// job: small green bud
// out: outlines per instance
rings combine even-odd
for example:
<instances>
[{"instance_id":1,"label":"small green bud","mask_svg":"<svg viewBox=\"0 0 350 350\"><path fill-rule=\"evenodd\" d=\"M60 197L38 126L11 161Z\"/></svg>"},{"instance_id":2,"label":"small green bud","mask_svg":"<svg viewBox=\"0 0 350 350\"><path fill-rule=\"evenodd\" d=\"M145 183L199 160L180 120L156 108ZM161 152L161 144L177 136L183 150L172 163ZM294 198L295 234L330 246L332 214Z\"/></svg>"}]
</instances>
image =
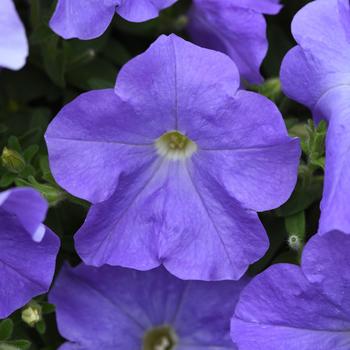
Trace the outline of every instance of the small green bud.
<instances>
[{"instance_id":1,"label":"small green bud","mask_svg":"<svg viewBox=\"0 0 350 350\"><path fill-rule=\"evenodd\" d=\"M22 312L21 317L23 321L31 327L34 327L37 323L41 321L42 317L42 312L41 307L39 304L35 303L31 303L26 307L22 310Z\"/></svg>"},{"instance_id":2,"label":"small green bud","mask_svg":"<svg viewBox=\"0 0 350 350\"><path fill-rule=\"evenodd\" d=\"M19 173L24 169L25 165L25 161L21 154L14 150L4 147L1 157L1 161L3 166L9 171L15 173Z\"/></svg>"},{"instance_id":3,"label":"small green bud","mask_svg":"<svg viewBox=\"0 0 350 350\"><path fill-rule=\"evenodd\" d=\"M273 78L266 80L260 87L259 85L258 91L259 93L276 102L277 101L279 100L282 94L281 93L281 84L279 78Z\"/></svg>"}]
</instances>

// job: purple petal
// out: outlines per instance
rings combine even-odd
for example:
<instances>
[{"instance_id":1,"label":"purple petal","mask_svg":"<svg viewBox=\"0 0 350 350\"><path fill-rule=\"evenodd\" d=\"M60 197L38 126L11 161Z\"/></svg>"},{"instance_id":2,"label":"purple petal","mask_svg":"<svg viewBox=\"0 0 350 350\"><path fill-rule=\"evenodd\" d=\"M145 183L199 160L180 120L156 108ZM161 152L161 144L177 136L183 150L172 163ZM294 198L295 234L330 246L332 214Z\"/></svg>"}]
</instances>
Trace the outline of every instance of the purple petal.
<instances>
[{"instance_id":1,"label":"purple petal","mask_svg":"<svg viewBox=\"0 0 350 350\"><path fill-rule=\"evenodd\" d=\"M268 244L266 234L255 213L244 210L217 185L205 182L205 178L210 174L200 175L190 164L188 169L186 163L160 160L154 168L137 177L138 181L132 181L127 177L110 200L94 206L90 211L87 220L76 236L76 246L79 254L86 263L99 266L106 263L145 270L163 263L167 269L177 276L187 279L219 280L240 278L250 264L260 258L266 250Z\"/></svg>"},{"instance_id":2,"label":"purple petal","mask_svg":"<svg viewBox=\"0 0 350 350\"><path fill-rule=\"evenodd\" d=\"M344 291L349 289L350 276L348 272L341 273L349 270L350 261L348 257L350 238L344 234L332 232L326 236L315 236L306 246L303 253L302 268L294 265L284 264L274 265L254 279L242 292L231 325L231 334L235 343L243 350L249 350L253 347L265 350L276 348L283 350L307 350L311 349L326 350L345 350L349 348L350 342L348 331L350 324L348 295Z\"/></svg>"},{"instance_id":3,"label":"purple petal","mask_svg":"<svg viewBox=\"0 0 350 350\"><path fill-rule=\"evenodd\" d=\"M12 0L1 0L0 5L0 30L1 34L0 39L0 67L2 67L17 70L24 66L28 55L28 46L25 29L17 13L16 9Z\"/></svg>"},{"instance_id":4,"label":"purple petal","mask_svg":"<svg viewBox=\"0 0 350 350\"><path fill-rule=\"evenodd\" d=\"M0 208L1 235L0 242L0 318L6 317L20 307L24 305L34 297L44 293L48 290L52 280L55 268L55 261L59 246L59 239L47 228L43 241L39 243L34 242L20 223L14 216L6 212Z\"/></svg>"},{"instance_id":5,"label":"purple petal","mask_svg":"<svg viewBox=\"0 0 350 350\"><path fill-rule=\"evenodd\" d=\"M179 349L209 349L213 347L222 349L235 350L229 338L229 318L237 300L239 293L246 283L245 279L239 282L221 282L211 283L179 280L161 268L145 272L107 266L96 268L81 265L73 269L67 266L62 269L49 296L49 300L56 305L58 327L61 334L71 342L63 349L83 349L90 350L98 348L115 349L138 349L142 347L142 343L145 333L154 327L165 326L171 326L177 335Z\"/></svg>"},{"instance_id":6,"label":"purple petal","mask_svg":"<svg viewBox=\"0 0 350 350\"><path fill-rule=\"evenodd\" d=\"M350 73L348 69L348 63L350 59L349 30L349 24L344 22L345 13L349 14L349 3L344 1L334 0L322 0L309 3L300 10L295 17L292 24L292 28L293 34L299 45L299 48L294 48L287 55L281 67L281 75L283 90L290 97L304 104L313 109L321 96L334 87L341 85L348 84Z\"/></svg>"},{"instance_id":7,"label":"purple petal","mask_svg":"<svg viewBox=\"0 0 350 350\"><path fill-rule=\"evenodd\" d=\"M50 166L57 182L64 188L74 195L88 200L94 203L105 200L110 197L118 185L118 180L121 173L133 172L147 164L151 163L157 155L153 144L160 131L167 128L166 121L156 121L155 117L151 122L151 117L138 114L114 94L113 90L101 90L87 93L82 95L66 106L62 110L50 125L45 135L50 157ZM144 126L147 122L148 128L146 133Z\"/></svg>"},{"instance_id":8,"label":"purple petal","mask_svg":"<svg viewBox=\"0 0 350 350\"><path fill-rule=\"evenodd\" d=\"M65 39L76 38L87 40L96 38L103 34L109 25L115 13L116 7L120 0L107 1L95 0L59 0L53 16L50 21L50 28Z\"/></svg>"},{"instance_id":9,"label":"purple petal","mask_svg":"<svg viewBox=\"0 0 350 350\"><path fill-rule=\"evenodd\" d=\"M149 20L154 18L158 16L160 11L174 4L178 0L121 0L121 4L117 9L117 13L124 18L129 21L134 22L141 22Z\"/></svg>"},{"instance_id":10,"label":"purple petal","mask_svg":"<svg viewBox=\"0 0 350 350\"><path fill-rule=\"evenodd\" d=\"M36 191L30 188L17 188L0 193L0 209L6 212L17 217L17 219L23 226L35 242L41 242L44 236L46 229L42 222L44 221L48 207L46 200Z\"/></svg>"},{"instance_id":11,"label":"purple petal","mask_svg":"<svg viewBox=\"0 0 350 350\"><path fill-rule=\"evenodd\" d=\"M222 184L230 194L248 208L259 211L268 210L279 206L287 200L294 189L297 177L297 169L300 155L299 140L289 138L282 118L276 106L267 99L257 94L241 91L232 99L228 100L213 116L207 116L203 113L199 116L187 120L186 128L191 139L197 141L200 148L195 162L198 166L203 167L210 173L214 175L215 179ZM260 186L263 181L264 186Z\"/></svg>"},{"instance_id":12,"label":"purple petal","mask_svg":"<svg viewBox=\"0 0 350 350\"><path fill-rule=\"evenodd\" d=\"M164 128L162 132L178 129L183 132L187 132L182 125L190 116L194 119L200 114L215 110L222 104L223 99L235 93L239 86L239 75L234 63L227 57L220 53L198 47L174 35L167 36L161 35L146 52L127 63L121 70L117 79L115 91L122 100L132 105L137 114L143 114L158 121L166 120L168 129Z\"/></svg>"},{"instance_id":13,"label":"purple petal","mask_svg":"<svg viewBox=\"0 0 350 350\"><path fill-rule=\"evenodd\" d=\"M318 232L323 233L335 230L339 230L344 232L350 234L350 219L349 215L350 205L349 201L350 185L349 175L350 173L350 163L348 155L350 147L350 141L349 137L350 131L350 106L349 101L350 89L345 85L327 92L321 99L318 104L318 110L321 110L323 114L328 116L329 123L326 140L326 163L325 172L324 191L321 206L321 215Z\"/></svg>"},{"instance_id":14,"label":"purple petal","mask_svg":"<svg viewBox=\"0 0 350 350\"><path fill-rule=\"evenodd\" d=\"M242 0L237 2L208 0L196 0L190 11L190 21L188 30L195 43L204 47L224 52L230 56L238 66L241 76L252 83L261 83L263 79L259 71L259 68L267 52L268 44L266 37L266 22L262 14L263 12L270 13L276 13L280 10L280 5L267 1Z\"/></svg>"}]
</instances>

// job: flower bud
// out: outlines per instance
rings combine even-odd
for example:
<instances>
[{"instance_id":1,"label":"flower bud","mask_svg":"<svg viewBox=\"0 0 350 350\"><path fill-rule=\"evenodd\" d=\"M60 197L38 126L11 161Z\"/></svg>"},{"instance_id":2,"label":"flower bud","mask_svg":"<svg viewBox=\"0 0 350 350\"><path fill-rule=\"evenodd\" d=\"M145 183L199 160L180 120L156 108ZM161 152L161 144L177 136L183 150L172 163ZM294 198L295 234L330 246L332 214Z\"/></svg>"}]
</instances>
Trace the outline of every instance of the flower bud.
<instances>
[{"instance_id":1,"label":"flower bud","mask_svg":"<svg viewBox=\"0 0 350 350\"><path fill-rule=\"evenodd\" d=\"M17 151L9 149L6 147L4 147L1 157L1 161L3 166L9 171L15 173L19 173L24 169L25 165L25 161L23 157Z\"/></svg>"},{"instance_id":2,"label":"flower bud","mask_svg":"<svg viewBox=\"0 0 350 350\"><path fill-rule=\"evenodd\" d=\"M31 303L26 307L22 310L22 312L21 317L24 322L30 326L33 327L42 319L42 315L41 306L35 303Z\"/></svg>"}]
</instances>

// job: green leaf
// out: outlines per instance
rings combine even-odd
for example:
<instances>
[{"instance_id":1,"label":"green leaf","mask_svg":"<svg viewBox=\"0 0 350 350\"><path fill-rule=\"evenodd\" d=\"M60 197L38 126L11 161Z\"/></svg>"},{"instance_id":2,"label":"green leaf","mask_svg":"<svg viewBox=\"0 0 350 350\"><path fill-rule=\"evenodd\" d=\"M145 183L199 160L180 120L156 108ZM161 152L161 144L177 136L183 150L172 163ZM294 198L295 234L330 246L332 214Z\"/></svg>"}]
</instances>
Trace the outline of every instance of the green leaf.
<instances>
[{"instance_id":1,"label":"green leaf","mask_svg":"<svg viewBox=\"0 0 350 350\"><path fill-rule=\"evenodd\" d=\"M27 350L30 348L31 344L28 340L14 340L12 341L0 342L0 350Z\"/></svg>"},{"instance_id":2,"label":"green leaf","mask_svg":"<svg viewBox=\"0 0 350 350\"><path fill-rule=\"evenodd\" d=\"M43 315L50 314L55 312L55 305L53 304L47 303L45 302L41 304L42 309L42 313Z\"/></svg>"},{"instance_id":3,"label":"green leaf","mask_svg":"<svg viewBox=\"0 0 350 350\"><path fill-rule=\"evenodd\" d=\"M302 211L306 209L314 202L321 199L322 195L323 187L323 177L313 177L310 183L306 183L306 182L299 179L296 187L290 199L286 203L276 210L277 215L285 217L295 214Z\"/></svg>"},{"instance_id":4,"label":"green leaf","mask_svg":"<svg viewBox=\"0 0 350 350\"><path fill-rule=\"evenodd\" d=\"M38 333L43 334L46 332L46 324L44 320L43 319L41 320L37 323L36 323L35 327L38 332Z\"/></svg>"},{"instance_id":5,"label":"green leaf","mask_svg":"<svg viewBox=\"0 0 350 350\"><path fill-rule=\"evenodd\" d=\"M13 321L10 319L6 319L0 322L0 340L7 340L11 338L13 332L14 324L13 326Z\"/></svg>"}]
</instances>

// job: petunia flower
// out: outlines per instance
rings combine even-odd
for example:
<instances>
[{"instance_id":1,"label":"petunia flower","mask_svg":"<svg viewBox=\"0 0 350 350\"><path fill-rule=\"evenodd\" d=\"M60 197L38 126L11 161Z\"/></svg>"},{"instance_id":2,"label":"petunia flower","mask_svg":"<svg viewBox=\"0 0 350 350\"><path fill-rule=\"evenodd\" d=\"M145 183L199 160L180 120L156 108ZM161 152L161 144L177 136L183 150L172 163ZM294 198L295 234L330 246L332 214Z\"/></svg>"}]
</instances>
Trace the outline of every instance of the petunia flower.
<instances>
[{"instance_id":1,"label":"petunia flower","mask_svg":"<svg viewBox=\"0 0 350 350\"><path fill-rule=\"evenodd\" d=\"M231 332L232 338L240 350L249 350L253 349L266 350L346 350L350 349L350 299L349 295L350 285L350 236L335 230L324 235L315 235L304 248L301 267L290 264L275 264L253 279L241 293L231 325Z\"/></svg>"},{"instance_id":2,"label":"petunia flower","mask_svg":"<svg viewBox=\"0 0 350 350\"><path fill-rule=\"evenodd\" d=\"M323 233L334 230L339 230L350 234L350 204L349 200L350 190L350 160L349 156L350 144L350 35L350 12L348 0L320 0L309 3L295 16L292 26L292 31L298 45L287 54L282 65L281 76L283 89L288 96L310 108L317 123L321 119L327 120L329 125L326 141L326 159L324 193L321 205L321 216L319 232Z\"/></svg>"},{"instance_id":3,"label":"petunia flower","mask_svg":"<svg viewBox=\"0 0 350 350\"><path fill-rule=\"evenodd\" d=\"M103 34L108 27L115 13L117 13L126 20L133 22L143 22L157 17L160 11L174 4L178 0L86 0L59 0L53 16L50 22L50 26L54 32L66 39L77 38L85 40L97 38Z\"/></svg>"},{"instance_id":4,"label":"petunia flower","mask_svg":"<svg viewBox=\"0 0 350 350\"><path fill-rule=\"evenodd\" d=\"M59 350L90 350L99 349L110 350L114 349L133 350L139 349L146 350L203 350L218 349L231 350L235 349L230 338L230 319L240 292L248 280L215 282L185 281L176 278L161 267L151 271L143 272L117 267L105 266L98 268L81 265L76 268L63 267L49 295L50 302L56 305L57 324L61 335L68 340Z\"/></svg>"},{"instance_id":5,"label":"petunia flower","mask_svg":"<svg viewBox=\"0 0 350 350\"><path fill-rule=\"evenodd\" d=\"M262 62L267 52L268 46L266 35L266 22L263 14L275 15L280 11L281 7L278 0L225 0L221 1L213 0L193 0L193 4L189 14L189 19L188 30L195 43L204 47L220 51L225 53L233 59L237 65L242 77L252 83L261 83L263 79L259 71Z\"/></svg>"},{"instance_id":6,"label":"petunia flower","mask_svg":"<svg viewBox=\"0 0 350 350\"><path fill-rule=\"evenodd\" d=\"M83 94L63 108L50 125L46 135L52 172L60 185L74 195L94 203L85 222L75 237L77 251L86 264L98 266L106 264L149 270L162 264L172 273L182 278L211 280L238 279L243 275L249 264L260 258L268 247L267 235L255 212L275 208L288 199L295 185L300 152L298 140L289 138L282 117L274 104L264 97L254 93L237 90L241 81L233 61L221 53L198 47L176 36L160 37L146 52L127 63L119 73L115 89L93 91Z\"/></svg>"},{"instance_id":7,"label":"petunia flower","mask_svg":"<svg viewBox=\"0 0 350 350\"><path fill-rule=\"evenodd\" d=\"M47 228L42 223L45 217L47 209L47 203L35 190L27 188L17 188L0 193L0 319L6 317L20 307L24 305L35 296L45 293L48 290L52 280L55 268L55 261L59 246L59 241L56 235Z\"/></svg>"},{"instance_id":8,"label":"petunia flower","mask_svg":"<svg viewBox=\"0 0 350 350\"><path fill-rule=\"evenodd\" d=\"M16 11L16 9L12 0L0 0L0 67L15 70L17 70L23 67L26 61L28 54L28 46L25 29Z\"/></svg>"}]
</instances>

